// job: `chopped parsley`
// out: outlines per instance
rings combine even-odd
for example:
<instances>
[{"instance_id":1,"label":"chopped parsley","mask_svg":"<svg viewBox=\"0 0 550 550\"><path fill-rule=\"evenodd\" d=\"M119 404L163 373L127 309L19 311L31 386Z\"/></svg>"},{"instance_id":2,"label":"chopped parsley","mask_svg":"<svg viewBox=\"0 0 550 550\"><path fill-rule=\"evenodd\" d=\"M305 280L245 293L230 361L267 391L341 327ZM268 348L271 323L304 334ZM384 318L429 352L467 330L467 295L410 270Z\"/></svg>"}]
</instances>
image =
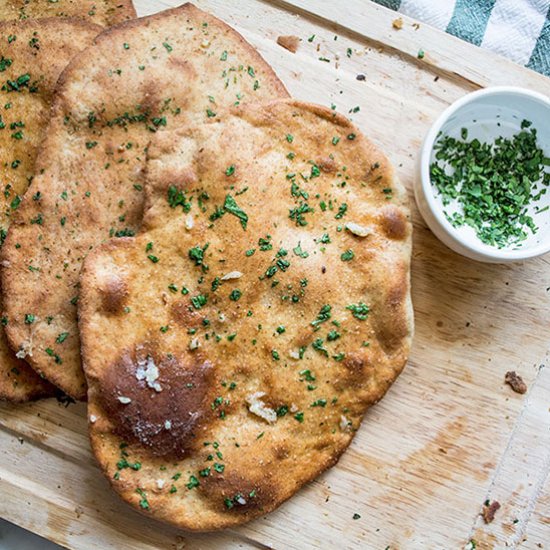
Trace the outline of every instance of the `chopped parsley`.
<instances>
[{"instance_id":1,"label":"chopped parsley","mask_svg":"<svg viewBox=\"0 0 550 550\"><path fill-rule=\"evenodd\" d=\"M208 299L209 298L205 295L200 294L202 295L198 295L191 298L191 302L194 308L198 310L202 308L207 303Z\"/></svg>"},{"instance_id":2,"label":"chopped parsley","mask_svg":"<svg viewBox=\"0 0 550 550\"><path fill-rule=\"evenodd\" d=\"M342 261L351 261L355 256L354 252L350 249L349 249L342 253L340 257Z\"/></svg>"},{"instance_id":3,"label":"chopped parsley","mask_svg":"<svg viewBox=\"0 0 550 550\"><path fill-rule=\"evenodd\" d=\"M237 217L240 221L242 226L246 231L248 220L248 216L237 204L235 200L229 193L226 197L224 205L224 210Z\"/></svg>"},{"instance_id":4,"label":"chopped parsley","mask_svg":"<svg viewBox=\"0 0 550 550\"><path fill-rule=\"evenodd\" d=\"M537 143L537 132L525 119L521 124L521 131L509 138L498 137L493 143L483 143L476 139L468 140L468 131L463 127L460 140L446 135L440 136L434 147L436 160L430 165L430 176L432 184L441 196L444 208L454 201L458 209L451 213L445 208L446 219L455 227L470 226L484 244L500 248L518 244L527 238L529 230L533 235L538 229L533 219L527 212L530 203L545 194L550 183L550 173L546 169L550 164L550 160Z\"/></svg>"},{"instance_id":5,"label":"chopped parsley","mask_svg":"<svg viewBox=\"0 0 550 550\"><path fill-rule=\"evenodd\" d=\"M209 243L207 243L202 247L198 245L189 249L188 254L189 258L194 262L196 266L202 266L204 270L208 269L204 262L204 255L209 246Z\"/></svg>"},{"instance_id":6,"label":"chopped parsley","mask_svg":"<svg viewBox=\"0 0 550 550\"><path fill-rule=\"evenodd\" d=\"M137 487L136 492L141 498L139 502L139 506L143 509L147 510L151 508L147 499L146 492L142 489Z\"/></svg>"},{"instance_id":7,"label":"chopped parsley","mask_svg":"<svg viewBox=\"0 0 550 550\"><path fill-rule=\"evenodd\" d=\"M200 485L199 481L196 476L190 474L189 481L186 485L186 486L188 490L192 490L194 488L199 486Z\"/></svg>"},{"instance_id":8,"label":"chopped parsley","mask_svg":"<svg viewBox=\"0 0 550 550\"><path fill-rule=\"evenodd\" d=\"M341 219L346 214L348 207L346 203L344 203L340 205L338 212L335 216L335 219Z\"/></svg>"},{"instance_id":9,"label":"chopped parsley","mask_svg":"<svg viewBox=\"0 0 550 550\"><path fill-rule=\"evenodd\" d=\"M248 216L238 205L233 197L229 193L226 197L223 207L216 206L214 213L210 216L210 220L214 221L224 216L227 212L237 217L240 221L242 226L246 231L248 220Z\"/></svg>"},{"instance_id":10,"label":"chopped parsley","mask_svg":"<svg viewBox=\"0 0 550 550\"><path fill-rule=\"evenodd\" d=\"M360 320L366 320L370 311L369 306L361 302L357 304L352 304L347 306L346 309L351 311L354 317Z\"/></svg>"},{"instance_id":11,"label":"chopped parsley","mask_svg":"<svg viewBox=\"0 0 550 550\"><path fill-rule=\"evenodd\" d=\"M64 342L67 338L69 335L69 333L68 332L64 332L60 334L59 334L57 338L56 339L56 343L60 344Z\"/></svg>"},{"instance_id":12,"label":"chopped parsley","mask_svg":"<svg viewBox=\"0 0 550 550\"><path fill-rule=\"evenodd\" d=\"M311 326L313 326L315 330L319 330L321 324L325 322L331 318L331 311L332 307L327 304L322 306L315 320L311 322Z\"/></svg>"},{"instance_id":13,"label":"chopped parsley","mask_svg":"<svg viewBox=\"0 0 550 550\"><path fill-rule=\"evenodd\" d=\"M297 256L305 259L306 258L309 256L309 253L301 248L301 243L298 243L297 248L296 246L293 250L293 253Z\"/></svg>"},{"instance_id":14,"label":"chopped parsley","mask_svg":"<svg viewBox=\"0 0 550 550\"><path fill-rule=\"evenodd\" d=\"M318 338L312 342L312 347L317 351L323 355L327 356L328 358L328 352L324 346L324 342L322 338Z\"/></svg>"},{"instance_id":15,"label":"chopped parsley","mask_svg":"<svg viewBox=\"0 0 550 550\"><path fill-rule=\"evenodd\" d=\"M186 192L179 190L174 186L170 186L168 190L168 195L167 199L169 204L171 208L175 208L178 206L182 206L184 212L189 212L191 208L191 204L186 198Z\"/></svg>"},{"instance_id":16,"label":"chopped parsley","mask_svg":"<svg viewBox=\"0 0 550 550\"><path fill-rule=\"evenodd\" d=\"M242 294L242 292L238 289L234 289L230 294L229 298L233 301L237 301L241 298Z\"/></svg>"},{"instance_id":17,"label":"chopped parsley","mask_svg":"<svg viewBox=\"0 0 550 550\"><path fill-rule=\"evenodd\" d=\"M265 238L260 238L258 242L259 247L260 251L268 251L273 249L273 247L270 241L271 241L272 236L267 234Z\"/></svg>"},{"instance_id":18,"label":"chopped parsley","mask_svg":"<svg viewBox=\"0 0 550 550\"><path fill-rule=\"evenodd\" d=\"M295 221L297 226L306 226L307 222L304 217L305 214L313 212L314 210L308 203L304 202L300 202L299 206L289 210L289 218Z\"/></svg>"}]
</instances>

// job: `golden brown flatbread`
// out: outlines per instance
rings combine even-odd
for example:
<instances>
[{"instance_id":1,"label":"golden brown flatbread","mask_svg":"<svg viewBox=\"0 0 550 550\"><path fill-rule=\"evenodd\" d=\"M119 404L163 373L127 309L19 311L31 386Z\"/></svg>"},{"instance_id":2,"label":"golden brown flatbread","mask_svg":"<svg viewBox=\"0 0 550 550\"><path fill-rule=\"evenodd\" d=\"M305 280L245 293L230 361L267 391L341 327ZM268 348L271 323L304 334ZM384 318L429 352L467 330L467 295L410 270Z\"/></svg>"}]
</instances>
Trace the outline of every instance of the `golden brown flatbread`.
<instances>
[{"instance_id":1,"label":"golden brown flatbread","mask_svg":"<svg viewBox=\"0 0 550 550\"><path fill-rule=\"evenodd\" d=\"M134 238L113 240L88 255L82 274L79 306L84 365L89 387L89 417L93 449L104 472L123 499L152 516L190 530L209 530L235 525L269 512L338 460L351 441L367 408L382 398L405 364L411 343L413 320L409 289L411 230L406 194L385 157L348 120L327 109L295 101L284 101L240 107L203 125L179 131L159 132L149 150L147 209L141 233Z\"/></svg>"},{"instance_id":2,"label":"golden brown flatbread","mask_svg":"<svg viewBox=\"0 0 550 550\"><path fill-rule=\"evenodd\" d=\"M74 55L89 45L102 28L85 21L48 18L40 20L0 22L0 247L5 240L10 221L33 177L37 149L42 137L42 133L49 120L49 112L56 83L59 76ZM17 358L9 347L2 327L0 331L0 399L23 401L53 394L54 388L39 376L26 364ZM2 316L2 326L9 325L9 316ZM30 200L39 200L38 195ZM36 218L34 224L41 221Z\"/></svg>"},{"instance_id":3,"label":"golden brown flatbread","mask_svg":"<svg viewBox=\"0 0 550 550\"><path fill-rule=\"evenodd\" d=\"M136 13L133 5L132 0L0 0L0 20L23 20L50 17L81 18L102 26L110 26L136 17Z\"/></svg>"},{"instance_id":4,"label":"golden brown flatbread","mask_svg":"<svg viewBox=\"0 0 550 550\"><path fill-rule=\"evenodd\" d=\"M35 369L74 398L85 398L86 387L80 361L80 346L76 320L79 276L82 261L92 248L108 238L134 234L141 222L143 206L143 167L148 143L156 131L217 118L217 112L225 105L288 96L282 84L256 51L236 32L214 17L188 4L179 8L122 24L99 35L94 44L74 60L61 77L49 127L37 163L37 175L23 201L2 252L7 265L1 275L6 294L5 307L10 318L7 333L11 346L20 353L33 349L27 359ZM68 335L62 343L57 341L59 334ZM33 324L26 323L27 315L33 315ZM41 200L32 200L38 193Z\"/></svg>"}]
</instances>

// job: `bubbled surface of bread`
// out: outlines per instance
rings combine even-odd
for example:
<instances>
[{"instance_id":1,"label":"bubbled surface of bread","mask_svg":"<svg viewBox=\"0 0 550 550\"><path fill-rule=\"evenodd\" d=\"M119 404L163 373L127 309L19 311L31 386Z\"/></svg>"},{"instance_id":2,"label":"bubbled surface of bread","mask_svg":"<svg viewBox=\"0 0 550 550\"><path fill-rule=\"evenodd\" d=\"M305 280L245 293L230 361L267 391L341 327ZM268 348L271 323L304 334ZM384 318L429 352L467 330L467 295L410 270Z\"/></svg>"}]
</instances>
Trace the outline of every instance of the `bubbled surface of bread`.
<instances>
[{"instance_id":1,"label":"bubbled surface of bread","mask_svg":"<svg viewBox=\"0 0 550 550\"><path fill-rule=\"evenodd\" d=\"M409 282L411 231L406 195L386 157L345 118L323 108L290 100L237 107L200 126L158 133L149 149L146 210L142 230L136 237L111 241L95 250L86 260L81 279L80 320L85 370L89 386L90 433L96 458L116 491L133 506L160 519L191 530L208 530L239 524L270 511L338 460L353 438L367 409L381 399L407 362L413 327Z\"/></svg>"},{"instance_id":2,"label":"bubbled surface of bread","mask_svg":"<svg viewBox=\"0 0 550 550\"><path fill-rule=\"evenodd\" d=\"M13 225L2 252L6 267L1 275L5 293L5 310L10 319L7 332L10 345L18 351L33 347L33 355L26 355L31 366L74 398L85 399L86 387L80 359L80 344L77 326L78 279L83 259L94 246L112 237L135 234L142 219L144 195L143 167L149 142L156 131L216 118L219 108L237 103L288 96L284 87L258 53L236 32L214 17L188 4L142 19L129 21L107 30L97 37L93 46L74 59L60 79L49 125L37 159L36 176L16 213ZM27 313L35 316L32 326L25 322ZM68 336L61 342L57 341L60 333ZM39 217L42 223L32 223Z\"/></svg>"}]
</instances>

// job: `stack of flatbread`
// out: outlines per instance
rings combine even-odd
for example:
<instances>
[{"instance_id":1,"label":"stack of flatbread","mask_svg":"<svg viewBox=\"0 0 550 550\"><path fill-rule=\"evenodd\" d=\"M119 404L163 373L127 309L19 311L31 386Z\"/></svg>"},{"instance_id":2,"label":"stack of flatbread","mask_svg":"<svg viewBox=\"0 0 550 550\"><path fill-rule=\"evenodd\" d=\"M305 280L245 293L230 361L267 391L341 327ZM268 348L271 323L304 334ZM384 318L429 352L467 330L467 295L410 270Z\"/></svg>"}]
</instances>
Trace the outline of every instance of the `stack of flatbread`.
<instances>
[{"instance_id":1,"label":"stack of flatbread","mask_svg":"<svg viewBox=\"0 0 550 550\"><path fill-rule=\"evenodd\" d=\"M90 435L95 456L121 498L148 514L187 529L208 530L242 523L272 510L335 462L351 442L367 408L381 399L406 363L413 334L409 283L411 232L406 195L386 157L344 117L321 107L292 100L270 67L238 33L219 20L189 4L150 17L122 22L104 32L94 24L70 17L88 14L95 24L111 24L132 15L131 5L117 3L59 2L21 2L21 7L0 8L0 14L25 20L2 23L0 68L4 101L0 102L2 151L1 272L4 335L0 338L0 396L13 402L51 395L58 389L75 399L88 399ZM34 21L36 15L71 16Z\"/></svg>"}]
</instances>

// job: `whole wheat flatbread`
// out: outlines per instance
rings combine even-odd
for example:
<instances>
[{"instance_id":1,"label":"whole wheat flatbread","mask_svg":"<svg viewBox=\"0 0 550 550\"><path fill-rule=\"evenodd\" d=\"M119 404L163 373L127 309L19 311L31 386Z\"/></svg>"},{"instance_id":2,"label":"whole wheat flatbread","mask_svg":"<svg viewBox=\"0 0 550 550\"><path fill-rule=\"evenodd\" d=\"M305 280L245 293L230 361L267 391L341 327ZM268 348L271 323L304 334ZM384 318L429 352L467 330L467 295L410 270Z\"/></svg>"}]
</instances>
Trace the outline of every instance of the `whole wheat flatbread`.
<instances>
[{"instance_id":1,"label":"whole wheat flatbread","mask_svg":"<svg viewBox=\"0 0 550 550\"><path fill-rule=\"evenodd\" d=\"M6 333L13 349L26 354L31 365L71 396L80 399L86 396L86 386L80 360L80 346L76 320L79 276L82 261L93 247L110 237L134 234L141 221L144 199L142 170L149 141L157 130L216 118L218 110L226 105L287 95L283 85L255 50L236 32L214 17L187 4L179 8L122 24L99 35L94 44L74 60L61 77L49 127L37 163L38 174L20 207L2 252L5 266L1 274L6 296L5 307L10 320ZM68 335L62 344L56 343L60 333ZM27 314L35 316L31 326L25 322ZM42 224L32 223L40 215ZM40 201L31 199L39 192Z\"/></svg>"},{"instance_id":2,"label":"whole wheat flatbread","mask_svg":"<svg viewBox=\"0 0 550 550\"><path fill-rule=\"evenodd\" d=\"M81 18L102 26L110 26L136 17L136 13L133 5L132 0L0 0L0 20L23 20L50 17Z\"/></svg>"},{"instance_id":3,"label":"whole wheat flatbread","mask_svg":"<svg viewBox=\"0 0 550 550\"><path fill-rule=\"evenodd\" d=\"M37 149L42 137L42 133L49 120L49 112L53 94L58 77L74 55L92 43L93 38L103 29L86 21L49 18L48 19L13 22L0 22L0 246L4 240L12 217L34 174L34 167ZM23 401L53 394L54 388L37 375L27 364L17 358L8 346L3 328L0 332L0 399ZM9 325L9 315L2 316L2 325Z\"/></svg>"},{"instance_id":4,"label":"whole wheat flatbread","mask_svg":"<svg viewBox=\"0 0 550 550\"><path fill-rule=\"evenodd\" d=\"M208 530L239 524L270 511L338 460L351 441L367 408L381 399L405 365L411 342L413 322L409 290L411 231L406 194L385 157L347 119L321 107L287 100L264 105L247 105L202 126L158 134L149 151L148 201L142 231L136 238L113 240L88 255L81 277L80 318L84 365L89 387L89 413L92 447L106 476L123 499L152 516L187 529Z\"/></svg>"}]
</instances>

